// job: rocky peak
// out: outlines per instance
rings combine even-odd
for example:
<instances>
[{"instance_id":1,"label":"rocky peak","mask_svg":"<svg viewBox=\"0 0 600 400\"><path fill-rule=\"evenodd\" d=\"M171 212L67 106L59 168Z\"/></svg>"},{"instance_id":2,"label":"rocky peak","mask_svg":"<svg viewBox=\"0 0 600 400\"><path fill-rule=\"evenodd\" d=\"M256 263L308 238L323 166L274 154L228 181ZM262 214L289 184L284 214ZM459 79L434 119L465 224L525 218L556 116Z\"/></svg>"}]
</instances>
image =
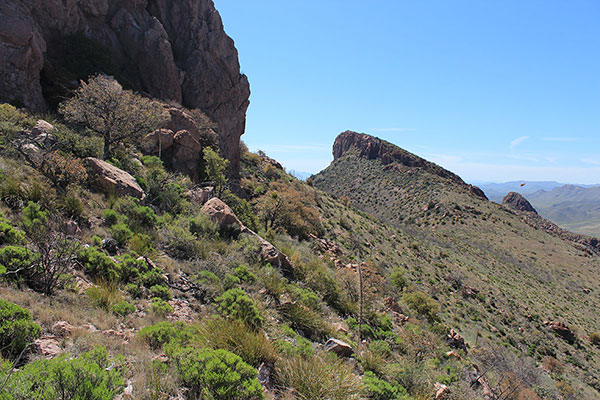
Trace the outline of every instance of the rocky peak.
<instances>
[{"instance_id":1,"label":"rocky peak","mask_svg":"<svg viewBox=\"0 0 600 400\"><path fill-rule=\"evenodd\" d=\"M108 51L111 64L115 64L115 71L122 74L134 88L159 99L180 103L189 108L203 110L216 123L222 152L230 161L230 175L237 177L239 168L239 139L245 128L245 115L249 102L250 89L246 76L240 73L238 54L233 41L224 31L221 18L212 0L83 0L61 1L31 0L3 0L0 4L0 101L23 105L35 111L45 111L48 107L42 83L56 84L58 78L65 77L59 64L64 52L65 38L77 33L101 43Z\"/></svg>"},{"instance_id":2,"label":"rocky peak","mask_svg":"<svg viewBox=\"0 0 600 400\"><path fill-rule=\"evenodd\" d=\"M510 192L502 199L502 204L514 210L532 212L537 214L537 212L533 206L531 205L529 201L525 199L522 195L516 192Z\"/></svg>"},{"instance_id":3,"label":"rocky peak","mask_svg":"<svg viewBox=\"0 0 600 400\"><path fill-rule=\"evenodd\" d=\"M421 168L435 175L448 179L466 187L474 194L479 197L488 200L482 190L475 186L467 184L457 175L435 164L413 154L391 143L367 134L350 131L345 131L336 137L333 147L333 152L334 160L352 152L358 152L358 156L371 160L378 159L383 165L400 164L409 167Z\"/></svg>"}]
</instances>

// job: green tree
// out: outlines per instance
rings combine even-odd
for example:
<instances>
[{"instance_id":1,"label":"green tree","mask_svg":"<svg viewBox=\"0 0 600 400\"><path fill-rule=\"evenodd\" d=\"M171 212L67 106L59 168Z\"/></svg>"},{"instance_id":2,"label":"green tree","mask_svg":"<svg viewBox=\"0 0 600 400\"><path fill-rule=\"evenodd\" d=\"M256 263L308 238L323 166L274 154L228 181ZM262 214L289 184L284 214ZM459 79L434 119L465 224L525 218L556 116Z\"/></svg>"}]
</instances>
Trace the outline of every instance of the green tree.
<instances>
[{"instance_id":1,"label":"green tree","mask_svg":"<svg viewBox=\"0 0 600 400\"><path fill-rule=\"evenodd\" d=\"M158 102L145 98L128 90L124 90L114 78L98 74L86 83L82 81L82 86L77 90L74 97L60 104L59 111L67 121L83 126L104 139L104 159L112 158L114 147L120 143L136 143L144 135L154 130L160 125L163 109Z\"/></svg>"},{"instance_id":2,"label":"green tree","mask_svg":"<svg viewBox=\"0 0 600 400\"><path fill-rule=\"evenodd\" d=\"M215 151L209 147L203 149L205 165L206 165L205 170L208 180L212 181L214 185L216 194L219 198L227 185L226 171L230 161L221 158Z\"/></svg>"}]
</instances>

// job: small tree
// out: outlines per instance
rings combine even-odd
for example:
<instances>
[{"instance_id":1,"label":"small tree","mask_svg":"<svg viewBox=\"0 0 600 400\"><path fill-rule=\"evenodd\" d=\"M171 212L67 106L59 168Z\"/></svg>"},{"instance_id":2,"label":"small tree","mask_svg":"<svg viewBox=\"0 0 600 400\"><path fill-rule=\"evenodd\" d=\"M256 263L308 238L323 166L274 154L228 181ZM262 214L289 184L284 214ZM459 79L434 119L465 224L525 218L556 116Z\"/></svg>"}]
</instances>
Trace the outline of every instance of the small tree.
<instances>
[{"instance_id":1,"label":"small tree","mask_svg":"<svg viewBox=\"0 0 600 400\"><path fill-rule=\"evenodd\" d=\"M229 164L229 161L220 157L214 150L207 146L203 151L204 155L204 160L206 165L205 170L208 180L212 181L215 187L215 192L218 197L220 197L224 190L227 184L226 170Z\"/></svg>"},{"instance_id":2,"label":"small tree","mask_svg":"<svg viewBox=\"0 0 600 400\"><path fill-rule=\"evenodd\" d=\"M36 290L40 291L46 295L52 295L59 283L61 276L71 270L76 261L76 254L79 247L77 242L58 230L62 223L60 218L42 210L38 204L30 202L23 210L22 221L23 227L29 241L29 246L37 256L34 261L23 273L29 285Z\"/></svg>"},{"instance_id":3,"label":"small tree","mask_svg":"<svg viewBox=\"0 0 600 400\"><path fill-rule=\"evenodd\" d=\"M88 83L82 82L82 86L77 90L74 97L60 104L59 111L68 121L80 125L101 136L104 141L104 159L111 158L115 146L120 143L136 143L144 135L159 127L163 110L158 102L143 97L128 90L124 90L114 78L101 75L97 75L89 80Z\"/></svg>"}]
</instances>

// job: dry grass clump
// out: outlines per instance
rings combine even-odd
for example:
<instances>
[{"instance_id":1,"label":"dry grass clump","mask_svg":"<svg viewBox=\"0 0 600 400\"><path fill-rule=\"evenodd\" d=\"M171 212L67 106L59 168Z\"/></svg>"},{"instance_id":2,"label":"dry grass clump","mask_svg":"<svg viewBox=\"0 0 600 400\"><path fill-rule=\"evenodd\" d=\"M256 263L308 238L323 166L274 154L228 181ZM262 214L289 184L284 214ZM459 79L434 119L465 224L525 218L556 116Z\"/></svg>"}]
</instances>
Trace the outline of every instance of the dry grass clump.
<instances>
[{"instance_id":1,"label":"dry grass clump","mask_svg":"<svg viewBox=\"0 0 600 400\"><path fill-rule=\"evenodd\" d=\"M323 399L340 400L349 400L361 398L361 386L360 381L354 373L351 365L328 353L319 353L309 359L301 356L295 356L282 359L277 363L275 372L277 385L285 393L283 398L302 400L319 400Z\"/></svg>"}]
</instances>

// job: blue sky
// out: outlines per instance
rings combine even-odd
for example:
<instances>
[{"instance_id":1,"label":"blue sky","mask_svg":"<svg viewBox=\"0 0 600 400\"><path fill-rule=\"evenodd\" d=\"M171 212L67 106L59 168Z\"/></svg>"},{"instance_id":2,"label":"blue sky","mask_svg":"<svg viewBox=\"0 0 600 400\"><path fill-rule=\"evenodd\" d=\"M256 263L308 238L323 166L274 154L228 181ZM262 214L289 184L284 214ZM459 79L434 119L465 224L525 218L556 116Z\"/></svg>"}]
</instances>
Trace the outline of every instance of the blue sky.
<instances>
[{"instance_id":1,"label":"blue sky","mask_svg":"<svg viewBox=\"0 0 600 400\"><path fill-rule=\"evenodd\" d=\"M228 33L236 42L243 72L249 76L252 93L244 140L252 150L261 149L284 164L286 168L315 173L326 167L331 160L331 144L340 132L351 129L383 138L455 172L470 181L551 180L573 183L600 183L600 12L600 0L510 0L405 1L401 0L215 0Z\"/></svg>"}]
</instances>

